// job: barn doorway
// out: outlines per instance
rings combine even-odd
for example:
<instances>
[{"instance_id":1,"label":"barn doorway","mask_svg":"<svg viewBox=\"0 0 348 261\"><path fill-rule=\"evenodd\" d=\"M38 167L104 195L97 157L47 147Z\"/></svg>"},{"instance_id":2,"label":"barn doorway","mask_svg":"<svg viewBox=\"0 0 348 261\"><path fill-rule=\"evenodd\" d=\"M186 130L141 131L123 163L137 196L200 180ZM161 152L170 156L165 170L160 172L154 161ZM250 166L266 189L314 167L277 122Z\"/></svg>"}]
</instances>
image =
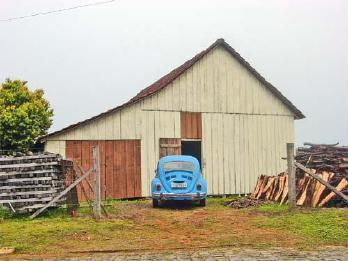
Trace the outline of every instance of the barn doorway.
<instances>
[{"instance_id":1,"label":"barn doorway","mask_svg":"<svg viewBox=\"0 0 348 261\"><path fill-rule=\"evenodd\" d=\"M201 165L201 140L182 140L181 143L181 154L184 155L189 155L195 157L199 161L200 167Z\"/></svg>"}]
</instances>

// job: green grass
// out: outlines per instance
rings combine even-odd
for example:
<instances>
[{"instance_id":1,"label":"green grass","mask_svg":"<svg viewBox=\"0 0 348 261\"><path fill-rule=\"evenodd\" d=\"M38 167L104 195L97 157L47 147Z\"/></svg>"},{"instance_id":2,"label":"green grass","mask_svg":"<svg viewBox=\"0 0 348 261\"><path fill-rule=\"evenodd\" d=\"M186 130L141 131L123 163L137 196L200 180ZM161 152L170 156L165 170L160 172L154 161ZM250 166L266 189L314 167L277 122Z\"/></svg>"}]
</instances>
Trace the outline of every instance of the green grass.
<instances>
[{"instance_id":1,"label":"green grass","mask_svg":"<svg viewBox=\"0 0 348 261\"><path fill-rule=\"evenodd\" d=\"M341 245L339 244L348 245L348 209L320 209L300 208L290 211L287 205L281 206L277 204L266 204L260 206L255 209L257 212L265 214L268 217L262 216L255 220L258 227L279 229L281 231L290 231L292 234L300 236L306 239L306 243L310 244L328 244L332 245L336 244Z\"/></svg>"},{"instance_id":2,"label":"green grass","mask_svg":"<svg viewBox=\"0 0 348 261\"><path fill-rule=\"evenodd\" d=\"M84 204L79 208L77 218L70 218L67 214L65 208L52 209L34 220L29 220L27 216L16 216L0 208L0 247L16 247L16 254L44 254L64 255L73 251L84 251L98 249L116 250L135 249L164 250L179 246L184 247L217 247L226 245L240 247L245 246L259 248L265 248L273 246L300 247L307 245L323 246L328 245L341 245L348 246L348 211L337 209L298 209L294 211L289 211L288 207L275 204L264 204L260 206L238 210L225 206L224 203L236 197L226 198L208 198L206 208L188 205L184 207L168 207L157 209L152 209L150 200L133 200L129 201L109 200L104 202L110 217L95 222L88 206Z\"/></svg>"}]
</instances>

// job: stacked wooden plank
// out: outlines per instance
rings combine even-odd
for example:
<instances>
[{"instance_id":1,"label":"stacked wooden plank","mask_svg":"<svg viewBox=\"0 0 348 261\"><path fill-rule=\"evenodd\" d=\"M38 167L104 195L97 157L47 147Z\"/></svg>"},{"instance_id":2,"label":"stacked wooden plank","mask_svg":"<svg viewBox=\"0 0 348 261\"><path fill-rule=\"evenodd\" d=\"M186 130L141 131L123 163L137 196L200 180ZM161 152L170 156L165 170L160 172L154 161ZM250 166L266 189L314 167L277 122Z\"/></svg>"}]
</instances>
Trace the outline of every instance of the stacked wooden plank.
<instances>
[{"instance_id":1,"label":"stacked wooden plank","mask_svg":"<svg viewBox=\"0 0 348 261\"><path fill-rule=\"evenodd\" d=\"M65 189L65 175L64 166L65 162L60 155L47 153L27 156L21 156L17 157L13 156L0 156L0 204L18 213L23 213L35 211L36 209L41 208L56 196L61 191ZM63 198L58 204L64 200Z\"/></svg>"},{"instance_id":2,"label":"stacked wooden plank","mask_svg":"<svg viewBox=\"0 0 348 261\"><path fill-rule=\"evenodd\" d=\"M304 147L298 148L296 155L296 161L304 165L308 168L315 169L317 172L326 171L332 172L338 174L339 176L343 176L348 177L348 147L341 147L321 145L315 145L308 147Z\"/></svg>"},{"instance_id":3,"label":"stacked wooden plank","mask_svg":"<svg viewBox=\"0 0 348 261\"><path fill-rule=\"evenodd\" d=\"M296 161L309 168L327 182L341 192L348 195L348 147L338 147L332 146L318 145L307 148L299 148L297 152ZM331 206L340 207L348 207L348 203L327 188L318 181L314 179L298 168L296 171L296 187L297 205L301 206L322 207L327 207ZM251 196L251 198L275 201L282 204L287 202L288 184L288 177L286 173L281 173L277 176L269 176L261 175L258 179L255 189Z\"/></svg>"}]
</instances>

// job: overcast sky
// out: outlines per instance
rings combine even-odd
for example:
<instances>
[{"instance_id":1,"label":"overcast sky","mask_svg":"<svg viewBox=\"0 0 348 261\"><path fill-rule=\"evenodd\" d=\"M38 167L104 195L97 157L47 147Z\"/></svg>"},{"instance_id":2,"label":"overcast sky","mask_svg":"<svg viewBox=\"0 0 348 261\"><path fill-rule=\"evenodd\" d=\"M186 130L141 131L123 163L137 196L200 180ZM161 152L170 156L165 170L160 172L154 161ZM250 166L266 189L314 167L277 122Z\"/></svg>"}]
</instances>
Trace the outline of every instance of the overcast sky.
<instances>
[{"instance_id":1,"label":"overcast sky","mask_svg":"<svg viewBox=\"0 0 348 261\"><path fill-rule=\"evenodd\" d=\"M51 131L56 130L119 105L168 72L207 47L218 38L223 38L300 109L306 115L306 119L296 121L296 140L299 145L306 141L325 143L339 142L348 146L348 1L289 0L259 1L211 1L117 0L111 3L63 12L0 23L0 82L9 77L28 80L30 88L42 88L55 111L54 122ZM100 1L104 0L0 0L0 20Z\"/></svg>"}]
</instances>

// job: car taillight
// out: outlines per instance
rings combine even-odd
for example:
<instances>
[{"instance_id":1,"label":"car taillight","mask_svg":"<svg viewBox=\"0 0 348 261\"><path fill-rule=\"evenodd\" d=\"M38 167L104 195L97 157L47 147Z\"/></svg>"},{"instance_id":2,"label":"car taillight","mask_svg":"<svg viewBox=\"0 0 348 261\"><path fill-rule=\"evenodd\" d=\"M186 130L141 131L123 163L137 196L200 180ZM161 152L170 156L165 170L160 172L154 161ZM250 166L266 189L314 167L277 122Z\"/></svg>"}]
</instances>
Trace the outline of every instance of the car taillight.
<instances>
[{"instance_id":1,"label":"car taillight","mask_svg":"<svg viewBox=\"0 0 348 261\"><path fill-rule=\"evenodd\" d=\"M161 186L158 182L156 185L156 190L159 191L161 190Z\"/></svg>"},{"instance_id":2,"label":"car taillight","mask_svg":"<svg viewBox=\"0 0 348 261\"><path fill-rule=\"evenodd\" d=\"M196 186L197 190L201 190L202 189L202 185L199 183L197 183Z\"/></svg>"}]
</instances>

